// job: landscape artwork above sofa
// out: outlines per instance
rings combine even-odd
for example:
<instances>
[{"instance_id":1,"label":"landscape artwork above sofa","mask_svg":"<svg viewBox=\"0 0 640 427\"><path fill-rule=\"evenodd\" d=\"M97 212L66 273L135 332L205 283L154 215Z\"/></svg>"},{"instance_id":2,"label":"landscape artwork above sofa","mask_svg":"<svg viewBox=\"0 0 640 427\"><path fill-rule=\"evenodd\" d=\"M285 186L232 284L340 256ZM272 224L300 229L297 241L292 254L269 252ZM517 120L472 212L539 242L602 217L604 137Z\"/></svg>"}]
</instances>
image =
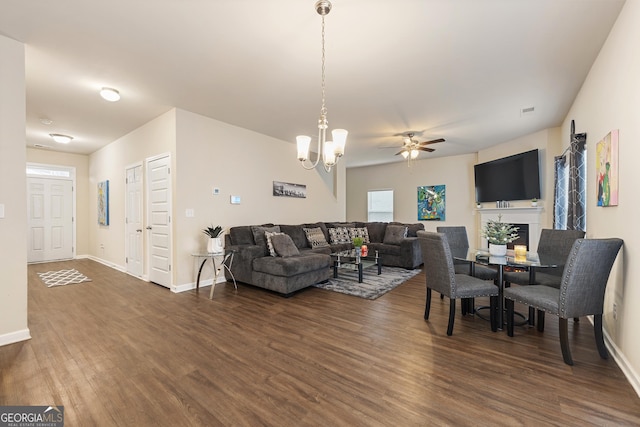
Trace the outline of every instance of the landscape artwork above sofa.
<instances>
[{"instance_id":1,"label":"landscape artwork above sofa","mask_svg":"<svg viewBox=\"0 0 640 427\"><path fill-rule=\"evenodd\" d=\"M446 185L432 185L430 186L421 186L417 188L417 196L418 218L419 221L428 220L445 221Z\"/></svg>"}]
</instances>

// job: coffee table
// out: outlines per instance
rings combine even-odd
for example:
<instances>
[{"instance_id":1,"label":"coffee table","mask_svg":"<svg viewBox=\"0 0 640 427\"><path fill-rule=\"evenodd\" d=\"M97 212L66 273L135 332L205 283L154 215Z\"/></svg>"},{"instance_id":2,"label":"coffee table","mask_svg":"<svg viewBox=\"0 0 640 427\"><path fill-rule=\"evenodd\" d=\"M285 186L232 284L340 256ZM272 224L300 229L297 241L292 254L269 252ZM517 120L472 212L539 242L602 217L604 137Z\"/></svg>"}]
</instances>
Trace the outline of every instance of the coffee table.
<instances>
[{"instance_id":1,"label":"coffee table","mask_svg":"<svg viewBox=\"0 0 640 427\"><path fill-rule=\"evenodd\" d=\"M363 283L363 269L375 265L377 266L377 274L380 275L382 271L382 266L378 255L378 251L374 251L374 253L364 257L358 254L355 249L349 250L341 251L330 254L333 262L333 277L338 279L338 273L339 269L358 270L358 282Z\"/></svg>"}]
</instances>

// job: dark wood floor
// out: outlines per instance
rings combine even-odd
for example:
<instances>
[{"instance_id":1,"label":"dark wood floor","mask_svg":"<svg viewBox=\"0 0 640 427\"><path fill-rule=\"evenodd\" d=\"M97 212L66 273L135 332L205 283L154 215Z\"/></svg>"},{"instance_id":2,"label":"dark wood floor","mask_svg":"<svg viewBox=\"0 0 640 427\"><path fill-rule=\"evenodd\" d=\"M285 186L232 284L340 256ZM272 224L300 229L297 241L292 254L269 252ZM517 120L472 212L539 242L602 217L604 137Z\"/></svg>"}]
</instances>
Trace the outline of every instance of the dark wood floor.
<instances>
[{"instance_id":1,"label":"dark wood floor","mask_svg":"<svg viewBox=\"0 0 640 427\"><path fill-rule=\"evenodd\" d=\"M429 323L423 320L425 289L422 273L374 302L314 288L287 299L241 284L236 294L231 284L217 284L214 299L208 300L208 289L177 294L88 260L29 265L29 325L33 339L0 348L0 405L64 405L67 426L122 425L290 426L551 425L563 426L608 425L640 425L640 400L613 360L600 360L595 346L592 327L586 318L569 327L575 367L564 365L560 352L556 317L549 316L542 335L533 328L518 327L513 339L501 331L492 334L488 323L476 317L457 315L453 337L445 336L449 302L435 297ZM35 273L76 267L94 281L48 289Z\"/></svg>"}]
</instances>

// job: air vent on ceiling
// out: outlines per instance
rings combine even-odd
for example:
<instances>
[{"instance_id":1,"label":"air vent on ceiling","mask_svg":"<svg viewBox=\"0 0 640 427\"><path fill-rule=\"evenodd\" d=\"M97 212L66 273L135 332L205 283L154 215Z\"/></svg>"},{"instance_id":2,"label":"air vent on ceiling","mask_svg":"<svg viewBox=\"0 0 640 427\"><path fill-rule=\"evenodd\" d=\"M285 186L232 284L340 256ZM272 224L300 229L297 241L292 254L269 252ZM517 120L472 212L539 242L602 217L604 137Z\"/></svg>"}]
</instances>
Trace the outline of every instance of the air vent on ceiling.
<instances>
[{"instance_id":1,"label":"air vent on ceiling","mask_svg":"<svg viewBox=\"0 0 640 427\"><path fill-rule=\"evenodd\" d=\"M535 107L531 106L529 107L527 107L521 108L520 115L523 116L531 115L534 113L535 109Z\"/></svg>"}]
</instances>

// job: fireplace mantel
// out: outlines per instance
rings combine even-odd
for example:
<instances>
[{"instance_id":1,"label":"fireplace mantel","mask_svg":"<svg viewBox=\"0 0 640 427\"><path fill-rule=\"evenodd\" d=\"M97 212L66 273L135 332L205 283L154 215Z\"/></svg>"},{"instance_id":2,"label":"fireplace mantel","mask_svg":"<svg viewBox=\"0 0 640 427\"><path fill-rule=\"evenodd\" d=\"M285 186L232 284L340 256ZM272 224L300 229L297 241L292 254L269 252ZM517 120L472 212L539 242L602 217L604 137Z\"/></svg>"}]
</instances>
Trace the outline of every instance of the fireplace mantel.
<instances>
[{"instance_id":1,"label":"fireplace mantel","mask_svg":"<svg viewBox=\"0 0 640 427\"><path fill-rule=\"evenodd\" d=\"M541 229L541 222L543 207L509 207L507 208L481 208L476 210L480 215L480 230L483 230L488 220L497 220L500 214L502 222L522 224L529 224L529 250L535 252L537 251ZM481 237L482 247L488 247L487 240Z\"/></svg>"}]
</instances>

